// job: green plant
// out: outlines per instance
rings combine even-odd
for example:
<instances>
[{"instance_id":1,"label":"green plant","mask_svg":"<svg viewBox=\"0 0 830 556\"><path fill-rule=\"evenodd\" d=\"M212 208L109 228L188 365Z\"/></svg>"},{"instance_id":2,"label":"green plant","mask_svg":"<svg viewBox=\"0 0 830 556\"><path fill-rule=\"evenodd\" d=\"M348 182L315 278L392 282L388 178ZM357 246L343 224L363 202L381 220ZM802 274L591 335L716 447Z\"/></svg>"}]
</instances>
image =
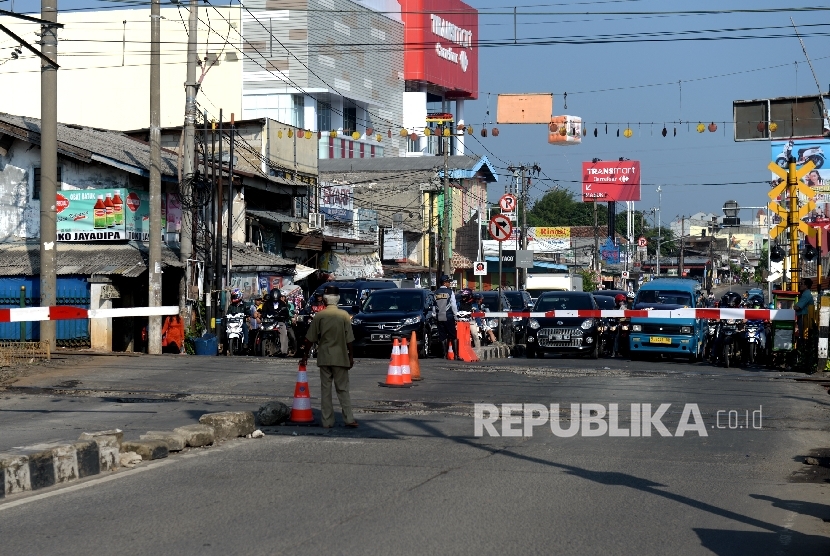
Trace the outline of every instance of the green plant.
<instances>
[{"instance_id":1,"label":"green plant","mask_svg":"<svg viewBox=\"0 0 830 556\"><path fill-rule=\"evenodd\" d=\"M583 280L583 291L588 292L592 292L597 290L599 285L599 278L596 272L586 269L581 271L581 275Z\"/></svg>"}]
</instances>

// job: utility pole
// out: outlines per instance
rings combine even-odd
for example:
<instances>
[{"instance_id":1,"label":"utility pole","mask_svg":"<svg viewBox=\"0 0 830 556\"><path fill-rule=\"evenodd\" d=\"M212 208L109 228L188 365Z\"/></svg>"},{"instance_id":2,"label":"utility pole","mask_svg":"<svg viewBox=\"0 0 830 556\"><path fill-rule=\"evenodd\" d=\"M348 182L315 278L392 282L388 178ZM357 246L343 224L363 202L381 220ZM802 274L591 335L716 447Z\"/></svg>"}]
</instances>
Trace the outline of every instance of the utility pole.
<instances>
[{"instance_id":1,"label":"utility pole","mask_svg":"<svg viewBox=\"0 0 830 556\"><path fill-rule=\"evenodd\" d=\"M662 234L661 223L661 202L662 196L661 192L662 190L660 185L657 189L658 195L658 238L658 242L656 256L656 267L657 277L660 278L660 255Z\"/></svg>"},{"instance_id":2,"label":"utility pole","mask_svg":"<svg viewBox=\"0 0 830 556\"><path fill-rule=\"evenodd\" d=\"M183 179L187 183L191 183L196 173L195 166L196 157L195 146L195 126L197 111L196 106L197 80L196 76L198 63L197 44L198 14L198 0L191 0L189 6L188 38L186 80L185 84L186 96L184 122L184 135L182 159ZM180 297L180 310L185 311L187 295L186 288L189 288L192 280L190 262L192 255L192 244L193 224L195 217L192 200L192 185L187 187L180 187L180 192L191 197L188 201L182 203L184 207L192 207L183 213L180 238L180 260L185 266L185 294ZM185 314L186 322L189 315Z\"/></svg>"},{"instance_id":3,"label":"utility pole","mask_svg":"<svg viewBox=\"0 0 830 556\"><path fill-rule=\"evenodd\" d=\"M444 195L443 218L443 252L444 256L443 267L443 274L450 276L452 271L451 264L451 251L450 200L450 190L448 172L449 135L443 135L442 140L444 143L444 149L443 191Z\"/></svg>"},{"instance_id":4,"label":"utility pole","mask_svg":"<svg viewBox=\"0 0 830 556\"><path fill-rule=\"evenodd\" d=\"M685 225L685 216L681 216L681 226L680 249L678 269L678 276L683 278L684 266L684 254L683 249L684 245Z\"/></svg>"},{"instance_id":5,"label":"utility pole","mask_svg":"<svg viewBox=\"0 0 830 556\"><path fill-rule=\"evenodd\" d=\"M528 189L525 174L525 166L522 164L521 171L521 183L522 187L521 200L522 219L521 236L521 250L527 250L527 221L526 217L527 209ZM522 279L521 288L517 285L517 290L526 288L527 280L527 268L523 267L521 273Z\"/></svg>"},{"instance_id":6,"label":"utility pole","mask_svg":"<svg viewBox=\"0 0 830 556\"><path fill-rule=\"evenodd\" d=\"M596 273L600 273L599 252L599 243L598 220L598 212L596 200L593 204L594 212L594 265L594 270Z\"/></svg>"},{"instance_id":7,"label":"utility pole","mask_svg":"<svg viewBox=\"0 0 830 556\"><path fill-rule=\"evenodd\" d=\"M231 280L232 255L233 215L233 167L235 124L233 112L230 121L230 135L229 158L228 199L227 243L226 251L227 255L226 274L226 283L230 288Z\"/></svg>"},{"instance_id":8,"label":"utility pole","mask_svg":"<svg viewBox=\"0 0 830 556\"><path fill-rule=\"evenodd\" d=\"M57 239L56 235L57 151L57 26L47 23L41 25L41 123L41 181L40 204L40 307L48 307L56 304L56 279ZM40 340L48 343L51 351L56 347L56 328L55 321L47 320L40 323ZM41 19L51 23L57 23L57 0L41 0Z\"/></svg>"},{"instance_id":9,"label":"utility pole","mask_svg":"<svg viewBox=\"0 0 830 556\"><path fill-rule=\"evenodd\" d=\"M150 73L150 159L149 204L150 220L148 270L149 285L148 290L148 306L153 307L161 307L161 179L160 166L161 162L160 141L160 0L151 0L151 50ZM148 354L161 354L161 315L148 316Z\"/></svg>"}]
</instances>

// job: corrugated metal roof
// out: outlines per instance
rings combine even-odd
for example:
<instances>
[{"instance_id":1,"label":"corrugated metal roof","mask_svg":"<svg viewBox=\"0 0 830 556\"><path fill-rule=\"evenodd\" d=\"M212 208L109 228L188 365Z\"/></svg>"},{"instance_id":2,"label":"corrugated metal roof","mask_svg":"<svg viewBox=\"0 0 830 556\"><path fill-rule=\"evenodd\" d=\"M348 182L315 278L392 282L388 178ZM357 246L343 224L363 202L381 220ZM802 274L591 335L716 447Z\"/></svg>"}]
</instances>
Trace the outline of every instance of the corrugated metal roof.
<instances>
[{"instance_id":1,"label":"corrugated metal roof","mask_svg":"<svg viewBox=\"0 0 830 556\"><path fill-rule=\"evenodd\" d=\"M148 255L146 246L133 243L121 244L89 244L57 243L57 256L56 275L121 275L127 277L137 277L147 270ZM0 243L0 276L34 276L40 273L40 257L39 244L21 243ZM162 245L162 267L167 268L171 267L182 268L177 255L169 247Z\"/></svg>"},{"instance_id":2,"label":"corrugated metal roof","mask_svg":"<svg viewBox=\"0 0 830 556\"><path fill-rule=\"evenodd\" d=\"M293 276L297 263L291 260L266 252L255 249L244 244L235 242L233 245L232 256L232 271L241 272L274 272L278 274ZM204 252L204 246L199 246L193 250L196 256L199 260L203 260ZM227 251L223 248L222 252L223 266L227 265Z\"/></svg>"},{"instance_id":3,"label":"corrugated metal roof","mask_svg":"<svg viewBox=\"0 0 830 556\"><path fill-rule=\"evenodd\" d=\"M290 215L272 211L258 210L247 209L246 211L247 215L255 217L272 224L293 223L301 223L306 221L305 219L291 216Z\"/></svg>"},{"instance_id":4,"label":"corrugated metal roof","mask_svg":"<svg viewBox=\"0 0 830 556\"><path fill-rule=\"evenodd\" d=\"M57 129L58 153L87 162L96 161L110 166L117 167L143 175L149 175L150 148L148 144L129 137L122 132L59 123ZM40 145L40 119L0 113L0 133L6 133L24 141ZM163 149L161 155L162 160L161 169L162 176L178 178L177 155Z\"/></svg>"}]
</instances>

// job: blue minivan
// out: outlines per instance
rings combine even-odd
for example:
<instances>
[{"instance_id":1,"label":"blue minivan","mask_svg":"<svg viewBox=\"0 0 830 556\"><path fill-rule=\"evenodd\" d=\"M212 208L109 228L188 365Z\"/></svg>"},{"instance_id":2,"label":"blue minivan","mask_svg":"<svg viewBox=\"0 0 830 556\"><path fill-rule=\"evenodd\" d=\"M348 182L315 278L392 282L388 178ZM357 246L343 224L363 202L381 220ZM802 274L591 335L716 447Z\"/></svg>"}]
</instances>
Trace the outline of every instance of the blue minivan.
<instances>
[{"instance_id":1,"label":"blue minivan","mask_svg":"<svg viewBox=\"0 0 830 556\"><path fill-rule=\"evenodd\" d=\"M649 354L657 354L688 357L692 361L699 361L703 354L706 335L706 319L688 318L643 318L631 318L630 340L630 354L632 359L639 359ZM680 278L659 278L642 285L635 299L633 309L640 310L670 310L686 308L697 308L701 285L696 280Z\"/></svg>"}]
</instances>

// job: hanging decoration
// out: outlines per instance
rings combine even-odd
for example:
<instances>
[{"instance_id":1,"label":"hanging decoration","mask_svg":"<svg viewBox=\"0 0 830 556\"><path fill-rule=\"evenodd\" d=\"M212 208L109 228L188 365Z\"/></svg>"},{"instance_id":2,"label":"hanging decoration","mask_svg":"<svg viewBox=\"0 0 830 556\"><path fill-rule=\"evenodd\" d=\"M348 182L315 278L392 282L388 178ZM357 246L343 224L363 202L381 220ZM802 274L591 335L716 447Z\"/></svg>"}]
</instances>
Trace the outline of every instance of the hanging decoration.
<instances>
[{"instance_id":1,"label":"hanging decoration","mask_svg":"<svg viewBox=\"0 0 830 556\"><path fill-rule=\"evenodd\" d=\"M366 131L367 136L369 135L373 135L374 133L374 128L370 127L368 127Z\"/></svg>"},{"instance_id":2,"label":"hanging decoration","mask_svg":"<svg viewBox=\"0 0 830 556\"><path fill-rule=\"evenodd\" d=\"M467 134L469 135L473 135L474 131L472 126L466 126L465 129Z\"/></svg>"},{"instance_id":3,"label":"hanging decoration","mask_svg":"<svg viewBox=\"0 0 830 556\"><path fill-rule=\"evenodd\" d=\"M714 133L718 128L718 126L713 122L711 123L710 123L708 127L708 131Z\"/></svg>"},{"instance_id":4,"label":"hanging decoration","mask_svg":"<svg viewBox=\"0 0 830 556\"><path fill-rule=\"evenodd\" d=\"M675 136L676 138L677 133L677 129L678 128L674 127L673 136Z\"/></svg>"},{"instance_id":5,"label":"hanging decoration","mask_svg":"<svg viewBox=\"0 0 830 556\"><path fill-rule=\"evenodd\" d=\"M297 136L298 138L302 138L306 135L305 134L304 130L300 129L297 132Z\"/></svg>"},{"instance_id":6,"label":"hanging decoration","mask_svg":"<svg viewBox=\"0 0 830 556\"><path fill-rule=\"evenodd\" d=\"M278 130L277 134L280 139L283 137L283 132L282 130Z\"/></svg>"},{"instance_id":7,"label":"hanging decoration","mask_svg":"<svg viewBox=\"0 0 830 556\"><path fill-rule=\"evenodd\" d=\"M777 123L773 121L774 122L770 122L769 127L770 132L773 132L777 131L778 127L778 125Z\"/></svg>"},{"instance_id":8,"label":"hanging decoration","mask_svg":"<svg viewBox=\"0 0 830 556\"><path fill-rule=\"evenodd\" d=\"M697 132L699 133L703 133L705 130L705 125L701 123L698 123L696 127Z\"/></svg>"},{"instance_id":9,"label":"hanging decoration","mask_svg":"<svg viewBox=\"0 0 830 556\"><path fill-rule=\"evenodd\" d=\"M624 137L626 138L630 138L633 136L633 132L630 128L626 128L623 133Z\"/></svg>"},{"instance_id":10,"label":"hanging decoration","mask_svg":"<svg viewBox=\"0 0 830 556\"><path fill-rule=\"evenodd\" d=\"M549 125L548 143L557 146L568 146L580 144L583 133L583 123L580 117L564 115L552 116Z\"/></svg>"},{"instance_id":11,"label":"hanging decoration","mask_svg":"<svg viewBox=\"0 0 830 556\"><path fill-rule=\"evenodd\" d=\"M667 129L664 122L663 128L661 132L662 136L665 137L667 136Z\"/></svg>"},{"instance_id":12,"label":"hanging decoration","mask_svg":"<svg viewBox=\"0 0 830 556\"><path fill-rule=\"evenodd\" d=\"M427 127L425 127L424 130L424 134L427 138L428 137L432 135L432 131L431 128Z\"/></svg>"},{"instance_id":13,"label":"hanging decoration","mask_svg":"<svg viewBox=\"0 0 830 556\"><path fill-rule=\"evenodd\" d=\"M413 132L408 136L410 140L414 142L418 140L419 138L418 134Z\"/></svg>"},{"instance_id":14,"label":"hanging decoration","mask_svg":"<svg viewBox=\"0 0 830 556\"><path fill-rule=\"evenodd\" d=\"M399 132L399 134L401 137L405 137L408 135L408 131L406 129L402 128L401 128ZM391 129L390 132L391 134Z\"/></svg>"},{"instance_id":15,"label":"hanging decoration","mask_svg":"<svg viewBox=\"0 0 830 556\"><path fill-rule=\"evenodd\" d=\"M481 136L486 138L488 135L487 129L484 127L483 126L480 132Z\"/></svg>"},{"instance_id":16,"label":"hanging decoration","mask_svg":"<svg viewBox=\"0 0 830 556\"><path fill-rule=\"evenodd\" d=\"M318 140L321 139L322 135L322 133L323 132L319 131L318 130L317 135Z\"/></svg>"},{"instance_id":17,"label":"hanging decoration","mask_svg":"<svg viewBox=\"0 0 830 556\"><path fill-rule=\"evenodd\" d=\"M376 140L377 142L381 142L382 140L382 136L379 132L377 135L376 133Z\"/></svg>"},{"instance_id":18,"label":"hanging decoration","mask_svg":"<svg viewBox=\"0 0 830 556\"><path fill-rule=\"evenodd\" d=\"M288 138L292 138L294 134L292 129L289 128L287 132L287 134Z\"/></svg>"},{"instance_id":19,"label":"hanging decoration","mask_svg":"<svg viewBox=\"0 0 830 556\"><path fill-rule=\"evenodd\" d=\"M446 125L443 129L443 133L442 131L443 136L448 137L451 135L451 131L449 127L447 126Z\"/></svg>"},{"instance_id":20,"label":"hanging decoration","mask_svg":"<svg viewBox=\"0 0 830 556\"><path fill-rule=\"evenodd\" d=\"M305 138L308 139L312 139L313 135L313 132L309 130L306 130L305 133Z\"/></svg>"},{"instance_id":21,"label":"hanging decoration","mask_svg":"<svg viewBox=\"0 0 830 556\"><path fill-rule=\"evenodd\" d=\"M332 138L336 138L337 136L337 132L336 130L332 130L331 132L330 130L329 136Z\"/></svg>"},{"instance_id":22,"label":"hanging decoration","mask_svg":"<svg viewBox=\"0 0 830 556\"><path fill-rule=\"evenodd\" d=\"M499 135L499 129L495 127L492 130L492 135L495 137Z\"/></svg>"},{"instance_id":23,"label":"hanging decoration","mask_svg":"<svg viewBox=\"0 0 830 556\"><path fill-rule=\"evenodd\" d=\"M361 138L361 134L357 131L354 131L351 135L351 136L354 140L358 140Z\"/></svg>"},{"instance_id":24,"label":"hanging decoration","mask_svg":"<svg viewBox=\"0 0 830 556\"><path fill-rule=\"evenodd\" d=\"M618 138L620 135L620 131L618 127L616 134Z\"/></svg>"},{"instance_id":25,"label":"hanging decoration","mask_svg":"<svg viewBox=\"0 0 830 556\"><path fill-rule=\"evenodd\" d=\"M598 129L595 127L593 135L595 136L593 137L597 137L598 135Z\"/></svg>"},{"instance_id":26,"label":"hanging decoration","mask_svg":"<svg viewBox=\"0 0 830 556\"><path fill-rule=\"evenodd\" d=\"M391 128L387 130L387 137L391 139L392 135L392 131Z\"/></svg>"}]
</instances>

